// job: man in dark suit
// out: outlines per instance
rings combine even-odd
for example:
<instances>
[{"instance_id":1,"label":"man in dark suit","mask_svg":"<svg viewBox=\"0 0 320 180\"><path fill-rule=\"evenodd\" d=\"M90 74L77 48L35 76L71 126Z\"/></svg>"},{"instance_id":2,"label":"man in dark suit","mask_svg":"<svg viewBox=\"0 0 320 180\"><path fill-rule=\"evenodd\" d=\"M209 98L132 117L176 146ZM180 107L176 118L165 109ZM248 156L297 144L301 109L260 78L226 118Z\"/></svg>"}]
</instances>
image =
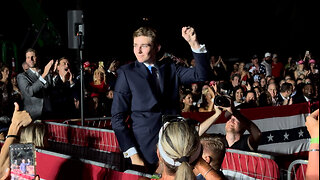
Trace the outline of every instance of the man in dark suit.
<instances>
[{"instance_id":1,"label":"man in dark suit","mask_svg":"<svg viewBox=\"0 0 320 180\"><path fill-rule=\"evenodd\" d=\"M314 97L314 86L311 84L309 84L301 83L302 87L302 93L297 95L293 96L293 104L303 103L306 102L310 102L312 103L317 101L317 98Z\"/></svg>"},{"instance_id":2,"label":"man in dark suit","mask_svg":"<svg viewBox=\"0 0 320 180\"><path fill-rule=\"evenodd\" d=\"M158 160L156 153L156 144L158 140L158 133L162 125L161 117L165 114L170 114L172 115L180 113L179 94L179 88L180 84L189 84L208 80L210 71L209 59L204 45L200 45L197 39L196 33L192 27L182 27L182 36L189 44L192 50L197 65L193 68L188 68L177 65L171 59L158 57L161 46L158 40L157 32L153 29L148 27L141 27L133 33L133 50L137 60L134 62L120 67L117 72L118 75L114 91L114 95L112 107L112 127L117 137L120 147L126 158L131 158L132 164L152 167L157 164ZM130 116L130 130L125 121ZM155 70L149 71L149 65L150 69L155 68ZM155 77L151 74L154 73Z\"/></svg>"},{"instance_id":3,"label":"man in dark suit","mask_svg":"<svg viewBox=\"0 0 320 180\"><path fill-rule=\"evenodd\" d=\"M69 60L65 57L62 57L57 60L56 73L53 78L53 86L50 91L50 94L53 113L52 118L57 119L62 119L75 118L80 116L75 112L77 112L75 104L76 100L75 97L77 97L78 93L73 77L73 75L71 72Z\"/></svg>"},{"instance_id":4,"label":"man in dark suit","mask_svg":"<svg viewBox=\"0 0 320 180\"><path fill-rule=\"evenodd\" d=\"M288 83L286 82L282 84L280 88L280 93L278 93L277 98L277 105L291 105L292 103L291 95L293 91L293 87L291 83Z\"/></svg>"},{"instance_id":5,"label":"man in dark suit","mask_svg":"<svg viewBox=\"0 0 320 180\"><path fill-rule=\"evenodd\" d=\"M54 61L52 60L45 66L42 75L37 65L37 54L36 50L30 48L26 52L26 61L24 62L28 63L29 69L17 75L17 80L18 86L22 94L24 110L25 110L29 113L33 120L38 119L44 119L49 118L52 110L50 101L47 89L52 86L52 78L50 72L51 68L54 67Z\"/></svg>"}]
</instances>

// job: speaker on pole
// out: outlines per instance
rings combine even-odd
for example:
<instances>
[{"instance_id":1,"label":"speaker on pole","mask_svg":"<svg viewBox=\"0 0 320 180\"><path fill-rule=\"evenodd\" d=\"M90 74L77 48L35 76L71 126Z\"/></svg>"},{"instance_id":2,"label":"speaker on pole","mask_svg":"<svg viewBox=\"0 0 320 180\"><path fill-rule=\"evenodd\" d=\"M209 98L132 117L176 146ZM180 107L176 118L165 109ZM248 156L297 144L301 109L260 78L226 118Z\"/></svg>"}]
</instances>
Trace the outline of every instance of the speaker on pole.
<instances>
[{"instance_id":1,"label":"speaker on pole","mask_svg":"<svg viewBox=\"0 0 320 180\"><path fill-rule=\"evenodd\" d=\"M84 36L84 30L83 15L83 11L81 10L68 10L67 14L68 22L68 48L73 49L79 49L79 48L83 49L84 43L83 39L80 42L78 37L80 36L83 38Z\"/></svg>"}]
</instances>

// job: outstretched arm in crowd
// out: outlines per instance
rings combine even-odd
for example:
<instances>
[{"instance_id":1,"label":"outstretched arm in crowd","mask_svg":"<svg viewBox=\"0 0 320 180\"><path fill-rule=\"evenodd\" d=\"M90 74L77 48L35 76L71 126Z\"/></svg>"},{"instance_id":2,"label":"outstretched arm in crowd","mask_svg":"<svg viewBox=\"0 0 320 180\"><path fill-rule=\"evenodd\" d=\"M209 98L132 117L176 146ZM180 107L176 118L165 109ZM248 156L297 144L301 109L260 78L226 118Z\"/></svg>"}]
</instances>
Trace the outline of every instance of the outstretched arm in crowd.
<instances>
[{"instance_id":1,"label":"outstretched arm in crowd","mask_svg":"<svg viewBox=\"0 0 320 180\"><path fill-rule=\"evenodd\" d=\"M215 113L210 117L201 123L199 129L199 136L200 136L206 132L211 125L215 123L218 118L219 118L222 113L222 109L221 111L220 107L214 105Z\"/></svg>"},{"instance_id":2,"label":"outstretched arm in crowd","mask_svg":"<svg viewBox=\"0 0 320 180\"><path fill-rule=\"evenodd\" d=\"M20 127L24 127L31 123L32 120L28 112L24 111L19 111L19 106L16 102L14 103L15 107L14 112L12 117L12 121L7 134L7 137L2 147L0 155L0 177L3 177L5 174L7 168L9 168L9 146L14 143L17 143L18 141Z\"/></svg>"},{"instance_id":3,"label":"outstretched arm in crowd","mask_svg":"<svg viewBox=\"0 0 320 180\"><path fill-rule=\"evenodd\" d=\"M306 180L320 179L319 178L319 109L317 109L317 110L310 114L306 119L306 125L311 138L310 143L309 151L308 156L308 163L306 173Z\"/></svg>"}]
</instances>

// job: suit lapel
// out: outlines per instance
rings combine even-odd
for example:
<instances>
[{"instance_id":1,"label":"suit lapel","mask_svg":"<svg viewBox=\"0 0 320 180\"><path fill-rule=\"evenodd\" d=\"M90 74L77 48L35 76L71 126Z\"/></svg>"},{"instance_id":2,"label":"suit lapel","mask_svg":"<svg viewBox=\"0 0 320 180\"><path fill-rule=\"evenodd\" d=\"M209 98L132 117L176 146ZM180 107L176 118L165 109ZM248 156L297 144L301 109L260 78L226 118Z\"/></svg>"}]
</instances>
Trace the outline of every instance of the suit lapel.
<instances>
[{"instance_id":1,"label":"suit lapel","mask_svg":"<svg viewBox=\"0 0 320 180\"><path fill-rule=\"evenodd\" d=\"M147 79L151 78L149 77L150 75L147 68L144 64L137 61L135 61L135 64L136 70L143 78Z\"/></svg>"}]
</instances>

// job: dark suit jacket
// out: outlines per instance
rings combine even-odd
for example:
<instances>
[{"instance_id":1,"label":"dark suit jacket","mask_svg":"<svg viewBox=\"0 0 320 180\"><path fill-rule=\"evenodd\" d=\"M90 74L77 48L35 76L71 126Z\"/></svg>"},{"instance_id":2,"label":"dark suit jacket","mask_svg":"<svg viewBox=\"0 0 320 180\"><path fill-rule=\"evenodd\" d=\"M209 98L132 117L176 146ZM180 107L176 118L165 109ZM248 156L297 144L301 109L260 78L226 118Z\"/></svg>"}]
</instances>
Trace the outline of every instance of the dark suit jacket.
<instances>
[{"instance_id":1,"label":"dark suit jacket","mask_svg":"<svg viewBox=\"0 0 320 180\"><path fill-rule=\"evenodd\" d=\"M53 79L53 86L49 88L51 89L49 90L50 96L50 100L52 107L52 112L53 110L52 117L54 119L65 119L79 117L76 115L76 111L74 101L74 97L76 97L77 90L76 89L77 86L74 84L71 88L70 82L68 81L64 83L60 77L59 75L54 78Z\"/></svg>"},{"instance_id":2,"label":"dark suit jacket","mask_svg":"<svg viewBox=\"0 0 320 180\"><path fill-rule=\"evenodd\" d=\"M293 96L293 104L303 103L307 102L303 94L301 94ZM316 98L312 98L308 100L311 102L312 103L318 101Z\"/></svg>"},{"instance_id":3,"label":"dark suit jacket","mask_svg":"<svg viewBox=\"0 0 320 180\"><path fill-rule=\"evenodd\" d=\"M47 88L51 86L52 83L52 79L50 74L48 74L44 79L48 82L45 84L40 81L38 77L29 69L25 72L21 73L17 75L17 82L20 90L22 94L23 102L23 109L27 111L29 113L33 120L40 118L42 118L43 110L47 112L51 111L51 106L50 101L48 95Z\"/></svg>"},{"instance_id":4,"label":"dark suit jacket","mask_svg":"<svg viewBox=\"0 0 320 180\"><path fill-rule=\"evenodd\" d=\"M160 79L161 95L157 97L152 82L152 76L145 65L137 61L120 67L117 72L118 76L115 87L111 114L112 112L112 127L117 137L120 147L123 152L127 151L129 148L134 147L141 152L140 154L148 163L153 164L158 161L156 153L156 144L158 140L158 133L162 125L161 118L163 114L180 114L179 99L179 84L189 84L193 82L198 82L208 80L210 69L209 61L206 53L193 53L196 61L196 68L188 68L177 65L168 59L164 59L158 65L157 63ZM130 116L132 123L130 130L124 120L129 116Z\"/></svg>"}]
</instances>

